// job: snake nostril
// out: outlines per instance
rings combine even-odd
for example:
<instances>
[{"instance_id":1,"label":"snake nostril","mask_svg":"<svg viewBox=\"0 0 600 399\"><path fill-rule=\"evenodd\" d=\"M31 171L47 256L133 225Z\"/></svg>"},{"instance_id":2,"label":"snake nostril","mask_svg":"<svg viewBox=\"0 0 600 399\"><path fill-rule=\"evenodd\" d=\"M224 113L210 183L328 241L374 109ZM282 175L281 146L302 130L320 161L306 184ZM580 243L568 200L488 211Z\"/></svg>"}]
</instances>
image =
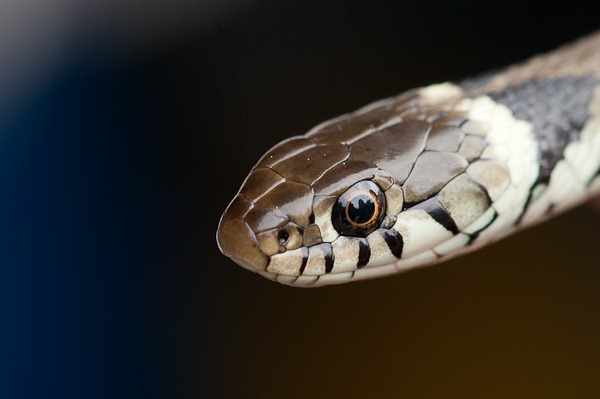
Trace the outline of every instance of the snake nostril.
<instances>
[{"instance_id":1,"label":"snake nostril","mask_svg":"<svg viewBox=\"0 0 600 399\"><path fill-rule=\"evenodd\" d=\"M289 233L285 230L280 230L278 233L278 240L279 242L282 246L286 244L289 239Z\"/></svg>"}]
</instances>

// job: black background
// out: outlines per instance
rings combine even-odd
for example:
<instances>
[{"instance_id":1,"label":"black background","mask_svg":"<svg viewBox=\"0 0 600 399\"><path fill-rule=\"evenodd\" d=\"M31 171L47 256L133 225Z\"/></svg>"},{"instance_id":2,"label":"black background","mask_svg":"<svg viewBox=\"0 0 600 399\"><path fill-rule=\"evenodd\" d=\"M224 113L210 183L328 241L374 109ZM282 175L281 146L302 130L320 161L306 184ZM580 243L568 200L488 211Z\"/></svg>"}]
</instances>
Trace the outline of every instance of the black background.
<instances>
[{"instance_id":1,"label":"black background","mask_svg":"<svg viewBox=\"0 0 600 399\"><path fill-rule=\"evenodd\" d=\"M79 42L64 59L51 81L5 119L0 140L0 178L2 182L0 251L2 316L1 397L216 397L420 397L600 397L600 334L599 215L585 206L477 252L437 266L389 278L318 289L298 289L278 285L238 267L218 252L214 237L219 217L256 160L273 144L292 135L301 134L319 122L413 87L468 76L543 52L600 28L598 2L496 2L386 1L263 2L245 8L233 17L221 16L175 41L154 42L138 53L133 49L110 53L106 41Z\"/></svg>"}]
</instances>

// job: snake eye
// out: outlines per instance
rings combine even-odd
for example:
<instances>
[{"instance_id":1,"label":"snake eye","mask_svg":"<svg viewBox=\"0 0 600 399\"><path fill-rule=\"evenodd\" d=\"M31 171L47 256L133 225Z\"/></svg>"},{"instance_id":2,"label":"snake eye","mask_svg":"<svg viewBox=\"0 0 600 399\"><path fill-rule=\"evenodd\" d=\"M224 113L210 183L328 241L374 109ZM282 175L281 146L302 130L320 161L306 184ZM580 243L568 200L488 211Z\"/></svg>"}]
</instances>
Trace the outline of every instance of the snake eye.
<instances>
[{"instance_id":1,"label":"snake eye","mask_svg":"<svg viewBox=\"0 0 600 399\"><path fill-rule=\"evenodd\" d=\"M340 234L348 236L365 236L378 228L385 214L385 197L382 190L376 184L371 181L362 181L355 184L339 197L333 208L332 215L332 222L335 228Z\"/></svg>"}]
</instances>

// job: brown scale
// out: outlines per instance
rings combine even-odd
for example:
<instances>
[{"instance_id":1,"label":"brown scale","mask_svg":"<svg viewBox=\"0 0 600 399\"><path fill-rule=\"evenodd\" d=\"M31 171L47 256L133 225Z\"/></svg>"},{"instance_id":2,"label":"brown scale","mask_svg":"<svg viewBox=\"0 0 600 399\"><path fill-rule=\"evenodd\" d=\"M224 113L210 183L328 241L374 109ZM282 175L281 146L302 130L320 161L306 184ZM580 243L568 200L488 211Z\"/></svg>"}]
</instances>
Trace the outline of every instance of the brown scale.
<instances>
[{"instance_id":1,"label":"brown scale","mask_svg":"<svg viewBox=\"0 0 600 399\"><path fill-rule=\"evenodd\" d=\"M373 179L378 170L377 166L374 163L362 161L348 161L339 164L325 173L322 177L313 184L315 195L324 196L337 196L341 194L355 183L362 180Z\"/></svg>"},{"instance_id":2,"label":"brown scale","mask_svg":"<svg viewBox=\"0 0 600 399\"><path fill-rule=\"evenodd\" d=\"M341 143L333 143L315 146L288 158L284 159L271 167L274 171L288 179L310 185L314 182L328 169L338 164L348 156L348 146Z\"/></svg>"},{"instance_id":3,"label":"brown scale","mask_svg":"<svg viewBox=\"0 0 600 399\"><path fill-rule=\"evenodd\" d=\"M426 146L426 150L433 151L456 152L459 148L464 137L464 132L459 127L446 125L440 125L436 124L431 130L429 134Z\"/></svg>"},{"instance_id":4,"label":"brown scale","mask_svg":"<svg viewBox=\"0 0 600 399\"><path fill-rule=\"evenodd\" d=\"M380 101L358 110L351 115L345 115L324 123L307 133L306 137L309 137L316 144L337 142L335 143L350 143L366 133L370 132L374 132L376 128L407 109L415 109L418 104L418 97L416 89L402 94L396 97Z\"/></svg>"},{"instance_id":5,"label":"brown scale","mask_svg":"<svg viewBox=\"0 0 600 399\"><path fill-rule=\"evenodd\" d=\"M356 161L371 162L380 168L389 172L394 177L396 184L402 184L408 177L419 155L425 147L427 138L430 128L430 124L424 121L416 120L407 120L382 129L351 145L350 152L350 160Z\"/></svg>"},{"instance_id":6,"label":"brown scale","mask_svg":"<svg viewBox=\"0 0 600 399\"><path fill-rule=\"evenodd\" d=\"M468 164L465 158L456 153L427 151L420 154L414 165L410 175L403 185L405 202L409 204L415 204L429 198L440 190L451 180L463 172L464 172Z\"/></svg>"}]
</instances>

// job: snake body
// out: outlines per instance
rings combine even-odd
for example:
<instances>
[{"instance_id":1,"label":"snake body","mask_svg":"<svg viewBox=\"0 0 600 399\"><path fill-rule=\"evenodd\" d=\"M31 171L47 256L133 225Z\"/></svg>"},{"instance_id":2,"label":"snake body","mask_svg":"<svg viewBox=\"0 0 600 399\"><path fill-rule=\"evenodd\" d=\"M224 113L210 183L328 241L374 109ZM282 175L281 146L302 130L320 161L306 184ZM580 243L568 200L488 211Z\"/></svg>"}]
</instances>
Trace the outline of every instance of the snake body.
<instances>
[{"instance_id":1,"label":"snake body","mask_svg":"<svg viewBox=\"0 0 600 399\"><path fill-rule=\"evenodd\" d=\"M383 276L439 262L475 249L572 207L600 192L600 36L598 32L547 54L535 57L523 63L456 83L443 83L413 90L368 105L352 113L324 122L303 135L290 138L273 147L256 164L221 218L216 239L222 252L244 267L275 281L294 286L320 286Z\"/></svg>"}]
</instances>

